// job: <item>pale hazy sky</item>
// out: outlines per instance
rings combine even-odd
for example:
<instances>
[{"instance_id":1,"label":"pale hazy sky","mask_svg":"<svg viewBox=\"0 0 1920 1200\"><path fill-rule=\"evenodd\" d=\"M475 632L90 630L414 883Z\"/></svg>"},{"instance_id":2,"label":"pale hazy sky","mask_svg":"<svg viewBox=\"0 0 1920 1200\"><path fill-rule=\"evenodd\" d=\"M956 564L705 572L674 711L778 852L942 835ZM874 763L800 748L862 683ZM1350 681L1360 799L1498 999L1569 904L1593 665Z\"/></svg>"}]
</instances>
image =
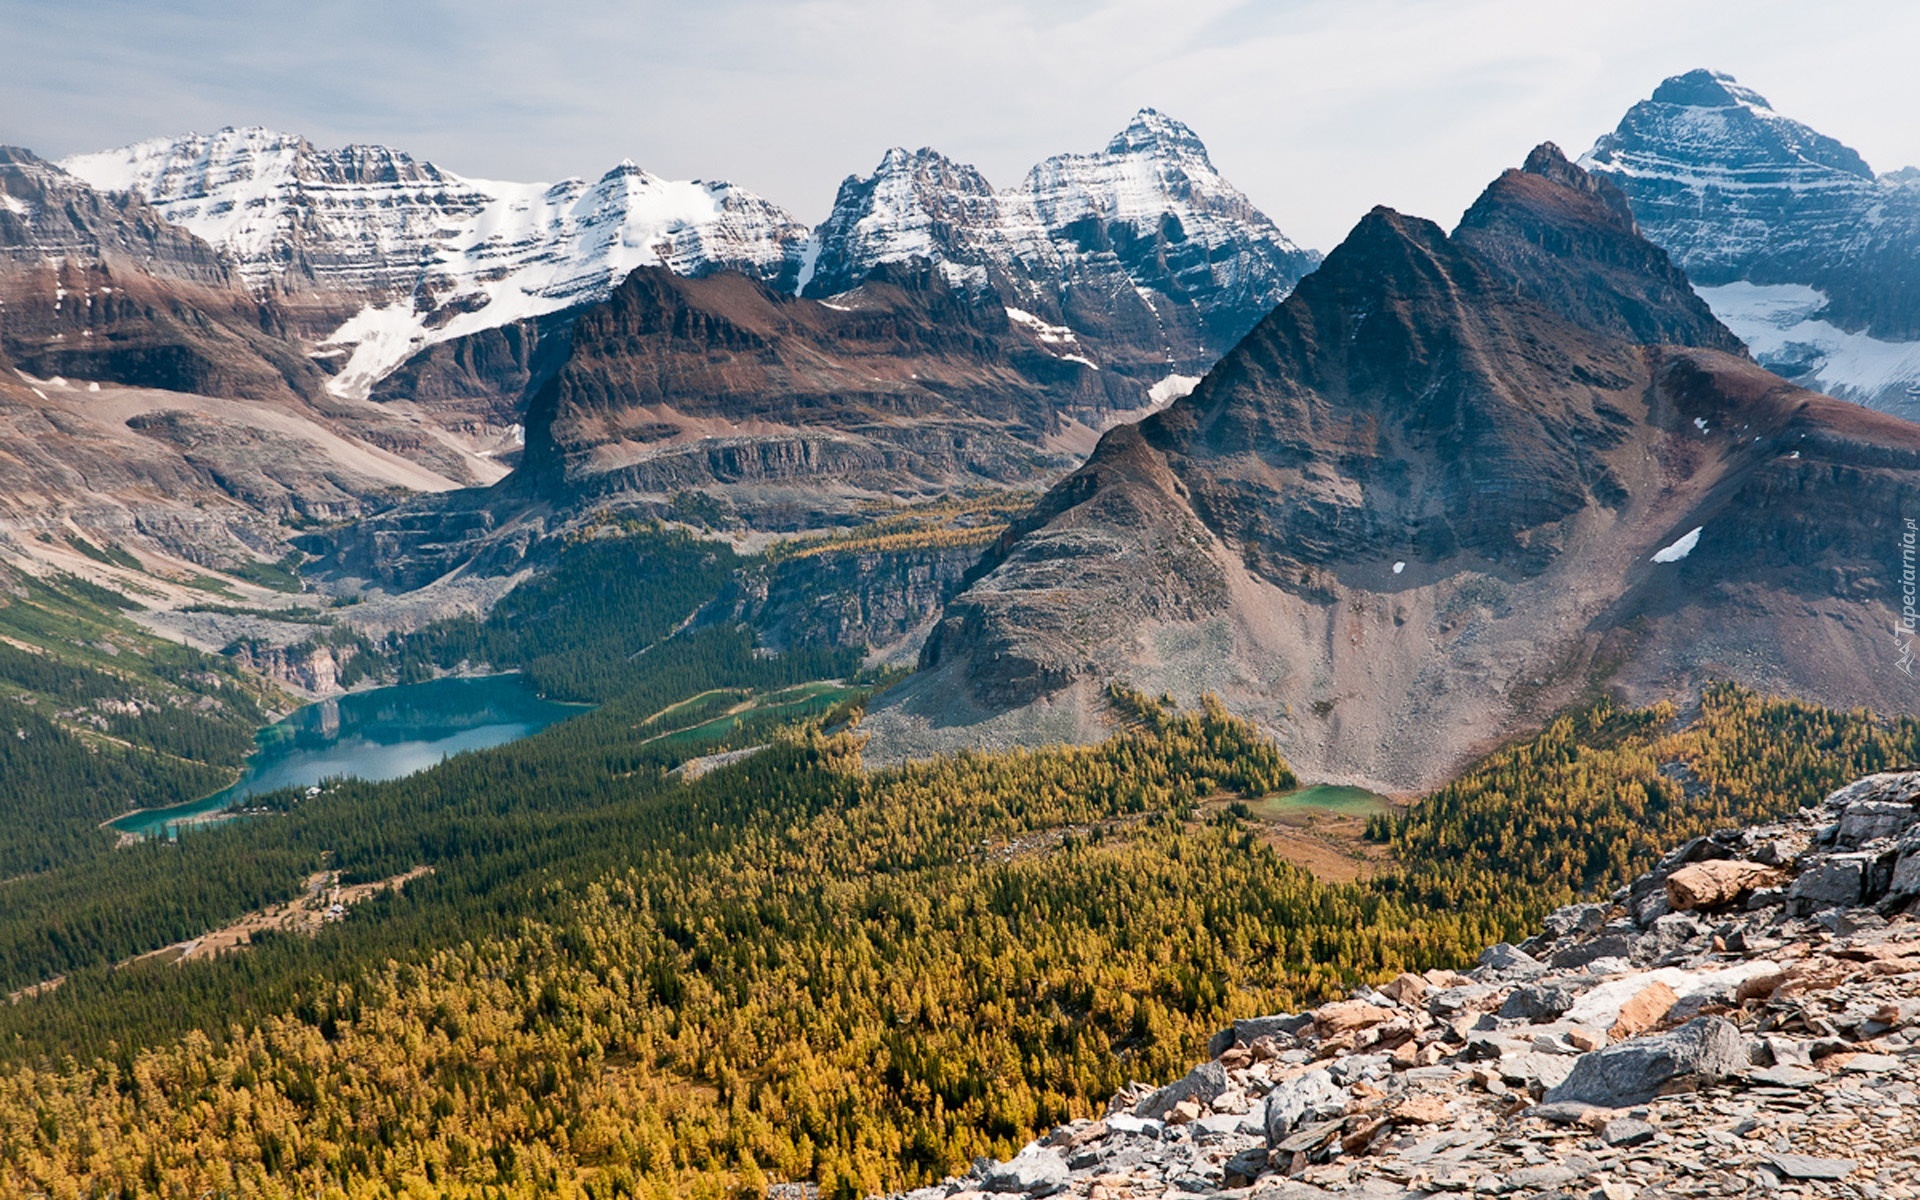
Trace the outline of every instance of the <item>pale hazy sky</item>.
<instances>
[{"instance_id":1,"label":"pale hazy sky","mask_svg":"<svg viewBox=\"0 0 1920 1200\"><path fill-rule=\"evenodd\" d=\"M166 134L254 123L302 133L321 145L383 141L470 177L538 180L597 175L624 156L663 176L730 179L818 221L843 176L869 171L887 146L932 146L978 167L1003 187L1048 153L1098 148L1144 104L1193 125L1220 168L1297 241L1326 250L1376 202L1450 223L1488 180L1546 139L1577 155L1665 76L1701 65L1731 72L1790 114L1857 148L1878 171L1920 162L1920 5L1910 0L1266 0L1074 0L1049 4L1004 0L585 0L540 4L485 0L0 0L0 139L54 157Z\"/></svg>"}]
</instances>

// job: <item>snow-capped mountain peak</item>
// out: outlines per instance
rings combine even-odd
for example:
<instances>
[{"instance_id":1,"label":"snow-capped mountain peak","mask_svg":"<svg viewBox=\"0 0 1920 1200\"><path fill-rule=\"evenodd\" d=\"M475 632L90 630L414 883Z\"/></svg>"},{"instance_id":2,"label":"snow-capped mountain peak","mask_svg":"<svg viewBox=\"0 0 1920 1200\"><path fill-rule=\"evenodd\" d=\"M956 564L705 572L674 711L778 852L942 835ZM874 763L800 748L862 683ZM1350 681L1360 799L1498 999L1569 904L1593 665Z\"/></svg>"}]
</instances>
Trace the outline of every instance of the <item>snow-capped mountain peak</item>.
<instances>
[{"instance_id":1,"label":"snow-capped mountain peak","mask_svg":"<svg viewBox=\"0 0 1920 1200\"><path fill-rule=\"evenodd\" d=\"M1161 376L1169 365L1201 370L1282 298L1318 258L1293 244L1215 169L1201 140L1183 123L1146 107L1100 151L1053 156L1034 167L1018 185L996 191L977 169L929 149L887 151L871 175L846 179L830 217L814 232L799 284L807 295L828 296L854 287L881 263L923 258L936 263L951 286L978 293L993 292L1006 307L1088 335L1083 346L1151 361Z\"/></svg>"},{"instance_id":2,"label":"snow-capped mountain peak","mask_svg":"<svg viewBox=\"0 0 1920 1200\"><path fill-rule=\"evenodd\" d=\"M411 355L430 344L602 298L634 267L660 264L687 275L731 267L767 280L790 280L808 230L784 210L726 182L667 181L624 159L597 179L526 184L464 178L387 147L362 145L322 151L300 136L250 127L148 142L65 160L63 167L101 190L138 192L166 217L226 252L248 285L353 315L317 330L322 350L349 356L331 386L343 395L359 395Z\"/></svg>"},{"instance_id":3,"label":"snow-capped mountain peak","mask_svg":"<svg viewBox=\"0 0 1920 1200\"><path fill-rule=\"evenodd\" d=\"M1600 138L1582 162L1625 190L1641 229L1682 266L1721 319L1747 342L1760 362L1811 386L1911 415L1920 412L1920 172L1910 168L1879 177L1852 147L1775 111L1766 98L1720 72L1697 70L1667 79L1627 112L1616 129Z\"/></svg>"},{"instance_id":4,"label":"snow-capped mountain peak","mask_svg":"<svg viewBox=\"0 0 1920 1200\"><path fill-rule=\"evenodd\" d=\"M1135 114L1126 127L1111 139L1106 148L1106 153L1115 156L1165 150L1173 150L1196 157L1211 170L1205 145L1189 126L1150 107L1144 107Z\"/></svg>"}]
</instances>

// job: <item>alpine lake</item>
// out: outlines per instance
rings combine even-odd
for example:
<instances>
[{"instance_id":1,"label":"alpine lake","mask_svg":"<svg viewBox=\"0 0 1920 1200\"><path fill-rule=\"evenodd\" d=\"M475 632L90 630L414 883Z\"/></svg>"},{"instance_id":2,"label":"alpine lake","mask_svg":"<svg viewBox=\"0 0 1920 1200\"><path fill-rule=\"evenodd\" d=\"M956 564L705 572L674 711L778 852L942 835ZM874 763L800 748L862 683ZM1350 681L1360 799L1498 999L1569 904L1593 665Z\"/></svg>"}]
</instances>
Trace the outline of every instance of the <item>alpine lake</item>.
<instances>
[{"instance_id":1,"label":"alpine lake","mask_svg":"<svg viewBox=\"0 0 1920 1200\"><path fill-rule=\"evenodd\" d=\"M345 694L302 707L256 734L257 746L234 785L201 799L172 807L136 810L107 822L107 829L136 837L177 837L181 829L218 824L241 816L248 798L288 788L308 788L342 777L374 781L398 778L431 767L454 754L501 745L535 733L588 707L545 700L518 673L472 677L453 677Z\"/></svg>"}]
</instances>

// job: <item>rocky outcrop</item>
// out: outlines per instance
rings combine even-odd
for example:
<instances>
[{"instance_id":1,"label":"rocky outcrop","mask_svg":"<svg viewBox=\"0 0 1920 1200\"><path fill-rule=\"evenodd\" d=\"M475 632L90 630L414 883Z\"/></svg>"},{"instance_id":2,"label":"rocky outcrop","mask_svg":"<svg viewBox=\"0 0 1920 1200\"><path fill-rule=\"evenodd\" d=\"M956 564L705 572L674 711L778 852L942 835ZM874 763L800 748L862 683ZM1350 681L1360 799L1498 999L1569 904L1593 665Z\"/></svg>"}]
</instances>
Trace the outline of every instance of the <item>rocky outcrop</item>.
<instances>
[{"instance_id":1,"label":"rocky outcrop","mask_svg":"<svg viewBox=\"0 0 1920 1200\"><path fill-rule=\"evenodd\" d=\"M977 169L930 150L889 150L872 175L844 181L830 217L814 232L799 280L804 295L824 298L850 290L884 263L933 262L953 287L1006 305L1034 346L1066 361L1085 361L1132 380L1131 406L1142 404L1151 386L1170 374L1200 375L1283 297L1319 257L1294 245L1214 168L1205 147L1188 126L1146 108L1100 152L1054 156L1034 167L1019 186L996 191Z\"/></svg>"},{"instance_id":2,"label":"rocky outcrop","mask_svg":"<svg viewBox=\"0 0 1920 1200\"><path fill-rule=\"evenodd\" d=\"M1134 1085L1113 1100L1104 1119L1076 1121L1029 1145L1007 1164L981 1163L967 1176L909 1194L916 1200L1009 1194L1119 1199L1184 1194L1315 1200L1344 1196L1398 1200L1452 1193L1530 1198L1785 1194L1915 1196L1913 1102L1920 1085L1920 922L1913 913L1920 891L1893 885L1902 863L1920 863L1920 772L1862 779L1791 822L1697 838L1605 902L1563 908L1524 946L1493 946L1473 971L1408 974L1313 1011L1240 1021L1213 1041L1214 1060L1165 1088ZM1700 864L1745 864L1792 881L1688 912L1667 912L1668 885ZM1853 855L1876 863L1855 894L1810 884Z\"/></svg>"},{"instance_id":3,"label":"rocky outcrop","mask_svg":"<svg viewBox=\"0 0 1920 1200\"><path fill-rule=\"evenodd\" d=\"M1610 688L1636 702L1691 693L1725 677L1835 705L1908 711L1920 698L1883 632L1898 606L1891 569L1906 499L1920 483L1920 429L1795 387L1754 366L1660 250L1641 238L1619 192L1544 146L1486 190L1450 236L1430 223L1379 208L1186 398L1135 426L1116 430L990 550L926 644L922 676L889 694L867 718L871 753L904 757L992 739L1057 737L1059 726L1027 717L1064 708L1095 715L1108 679L1191 701L1210 691L1272 730L1291 760L1323 778L1359 781L1388 792L1433 786L1496 739L1523 731L1590 688Z\"/></svg>"},{"instance_id":4,"label":"rocky outcrop","mask_svg":"<svg viewBox=\"0 0 1920 1200\"><path fill-rule=\"evenodd\" d=\"M1810 386L1907 416L1920 414L1920 212L1920 175L1909 169L1877 177L1853 148L1774 111L1765 98L1723 74L1698 69L1666 80L1596 144L1581 162L1621 187L1648 238L1667 250L1765 365Z\"/></svg>"}]
</instances>

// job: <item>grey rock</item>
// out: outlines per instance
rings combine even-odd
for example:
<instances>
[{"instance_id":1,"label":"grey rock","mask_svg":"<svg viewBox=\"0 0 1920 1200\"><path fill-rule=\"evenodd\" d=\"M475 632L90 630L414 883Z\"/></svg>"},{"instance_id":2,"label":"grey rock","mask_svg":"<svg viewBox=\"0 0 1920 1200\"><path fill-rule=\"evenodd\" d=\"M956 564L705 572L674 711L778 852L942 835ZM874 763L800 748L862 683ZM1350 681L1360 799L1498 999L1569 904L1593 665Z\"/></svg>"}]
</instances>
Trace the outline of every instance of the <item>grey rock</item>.
<instances>
[{"instance_id":1,"label":"grey rock","mask_svg":"<svg viewBox=\"0 0 1920 1200\"><path fill-rule=\"evenodd\" d=\"M1349 1098L1346 1090L1337 1086L1326 1070L1315 1070L1281 1085L1268 1094L1265 1103L1264 1123L1269 1144L1278 1146L1307 1120L1340 1114Z\"/></svg>"},{"instance_id":2,"label":"grey rock","mask_svg":"<svg viewBox=\"0 0 1920 1200\"><path fill-rule=\"evenodd\" d=\"M1872 841L1900 834L1920 821L1920 814L1909 801L1863 800L1849 804L1842 815L1836 841L1838 845L1851 849L1856 849Z\"/></svg>"},{"instance_id":3,"label":"grey rock","mask_svg":"<svg viewBox=\"0 0 1920 1200\"><path fill-rule=\"evenodd\" d=\"M1636 948L1637 938L1624 933L1607 933L1584 942L1565 947L1555 952L1549 960L1554 968L1562 969L1583 967L1601 958L1614 958L1631 959Z\"/></svg>"},{"instance_id":4,"label":"grey rock","mask_svg":"<svg viewBox=\"0 0 1920 1200\"><path fill-rule=\"evenodd\" d=\"M1581 992L1569 982L1561 979L1524 985L1514 990L1502 1004L1498 1014L1502 1019L1546 1023L1557 1019L1570 1009Z\"/></svg>"},{"instance_id":5,"label":"grey rock","mask_svg":"<svg viewBox=\"0 0 1920 1200\"><path fill-rule=\"evenodd\" d=\"M1628 1117L1622 1117L1607 1122L1600 1131L1601 1140L1610 1147L1632 1147L1652 1141L1656 1134L1655 1128L1647 1122Z\"/></svg>"},{"instance_id":6,"label":"grey rock","mask_svg":"<svg viewBox=\"0 0 1920 1200\"><path fill-rule=\"evenodd\" d=\"M1172 1108L1183 1100L1192 1099L1208 1105L1227 1090L1228 1083L1224 1069L1216 1062L1209 1062L1193 1069L1187 1076L1151 1093L1136 1104L1133 1110L1135 1116L1152 1119L1163 1119Z\"/></svg>"},{"instance_id":7,"label":"grey rock","mask_svg":"<svg viewBox=\"0 0 1920 1200\"><path fill-rule=\"evenodd\" d=\"M1548 1102L1575 1101L1607 1107L1625 1107L1650 1101L1670 1085L1689 1079L1714 1080L1731 1076L1745 1066L1745 1045L1735 1025L1721 1018L1704 1016L1663 1034L1633 1039L1581 1056L1566 1079L1546 1094Z\"/></svg>"},{"instance_id":8,"label":"grey rock","mask_svg":"<svg viewBox=\"0 0 1920 1200\"><path fill-rule=\"evenodd\" d=\"M1840 1180L1855 1171L1856 1165L1852 1160L1822 1158L1796 1154L1777 1153L1767 1156L1767 1162L1786 1178L1802 1180Z\"/></svg>"},{"instance_id":9,"label":"grey rock","mask_svg":"<svg viewBox=\"0 0 1920 1200\"><path fill-rule=\"evenodd\" d=\"M1634 922L1643 929L1652 927L1659 919L1667 915L1672 911L1670 902L1664 889L1648 893L1636 899L1633 903Z\"/></svg>"},{"instance_id":10,"label":"grey rock","mask_svg":"<svg viewBox=\"0 0 1920 1200\"><path fill-rule=\"evenodd\" d=\"M991 1165L981 1173L982 1190L997 1193L1013 1193L1034 1196L1047 1196L1066 1189L1070 1174L1068 1165L1055 1150L1031 1144L1012 1160Z\"/></svg>"},{"instance_id":11,"label":"grey rock","mask_svg":"<svg viewBox=\"0 0 1920 1200\"><path fill-rule=\"evenodd\" d=\"M1585 1125L1612 1111L1611 1109L1576 1101L1559 1101L1539 1104L1527 1109L1525 1115L1558 1125Z\"/></svg>"},{"instance_id":12,"label":"grey rock","mask_svg":"<svg viewBox=\"0 0 1920 1200\"><path fill-rule=\"evenodd\" d=\"M1778 888L1759 888L1750 893L1745 906L1748 912L1759 911L1784 904L1788 897L1786 889Z\"/></svg>"},{"instance_id":13,"label":"grey rock","mask_svg":"<svg viewBox=\"0 0 1920 1200\"><path fill-rule=\"evenodd\" d=\"M1642 953L1654 960L1662 960L1687 951L1706 939L1708 932L1694 917L1684 914L1669 914L1656 919L1652 924L1650 933L1641 941Z\"/></svg>"},{"instance_id":14,"label":"grey rock","mask_svg":"<svg viewBox=\"0 0 1920 1200\"><path fill-rule=\"evenodd\" d=\"M1896 862L1889 885L1889 895L1895 897L1909 897L1920 893L1920 848L1903 851Z\"/></svg>"},{"instance_id":15,"label":"grey rock","mask_svg":"<svg viewBox=\"0 0 1920 1200\"><path fill-rule=\"evenodd\" d=\"M1313 1019L1311 1013L1301 1014L1278 1014L1238 1020L1230 1027L1213 1035L1208 1048L1209 1057L1217 1058L1236 1045L1250 1045L1262 1037L1294 1036L1310 1026Z\"/></svg>"},{"instance_id":16,"label":"grey rock","mask_svg":"<svg viewBox=\"0 0 1920 1200\"><path fill-rule=\"evenodd\" d=\"M1384 1054L1343 1056L1328 1065L1327 1070L1337 1085L1346 1086L1360 1080L1381 1080L1392 1074L1391 1058Z\"/></svg>"},{"instance_id":17,"label":"grey rock","mask_svg":"<svg viewBox=\"0 0 1920 1200\"><path fill-rule=\"evenodd\" d=\"M1428 1009L1435 1015L1445 1017L1463 1013L1484 999L1494 994L1496 988L1486 983L1472 983L1434 991L1428 998Z\"/></svg>"},{"instance_id":18,"label":"grey rock","mask_svg":"<svg viewBox=\"0 0 1920 1200\"><path fill-rule=\"evenodd\" d=\"M1844 813L1857 804L1876 802L1898 802L1912 806L1920 797L1920 770L1882 773L1866 776L1831 793L1825 800L1826 807Z\"/></svg>"},{"instance_id":19,"label":"grey rock","mask_svg":"<svg viewBox=\"0 0 1920 1200\"><path fill-rule=\"evenodd\" d=\"M1508 1174L1506 1181L1513 1190L1527 1190L1559 1187L1580 1178L1580 1173L1568 1167L1557 1164L1545 1164L1523 1168Z\"/></svg>"},{"instance_id":20,"label":"grey rock","mask_svg":"<svg viewBox=\"0 0 1920 1200\"><path fill-rule=\"evenodd\" d=\"M1225 1165L1222 1182L1228 1188L1243 1187L1259 1178L1268 1168L1268 1151L1264 1146L1249 1148L1230 1158Z\"/></svg>"},{"instance_id":21,"label":"grey rock","mask_svg":"<svg viewBox=\"0 0 1920 1200\"><path fill-rule=\"evenodd\" d=\"M1793 1088L1800 1089L1815 1086L1827 1078L1823 1073L1804 1067L1787 1064L1780 1064L1750 1072L1748 1080L1755 1085Z\"/></svg>"},{"instance_id":22,"label":"grey rock","mask_svg":"<svg viewBox=\"0 0 1920 1200\"><path fill-rule=\"evenodd\" d=\"M1501 942L1482 951L1478 959L1480 965L1500 972L1515 971L1544 970L1545 965L1522 950L1506 942Z\"/></svg>"},{"instance_id":23,"label":"grey rock","mask_svg":"<svg viewBox=\"0 0 1920 1200\"><path fill-rule=\"evenodd\" d=\"M1821 856L1813 860L1794 881L1788 893L1788 907L1795 914L1804 916L1830 908L1859 905L1863 900L1875 856L1856 852Z\"/></svg>"},{"instance_id":24,"label":"grey rock","mask_svg":"<svg viewBox=\"0 0 1920 1200\"><path fill-rule=\"evenodd\" d=\"M1276 1152L1286 1154L1314 1151L1329 1144L1339 1136L1343 1122L1337 1119L1331 1119L1309 1125L1278 1141L1273 1147Z\"/></svg>"}]
</instances>

